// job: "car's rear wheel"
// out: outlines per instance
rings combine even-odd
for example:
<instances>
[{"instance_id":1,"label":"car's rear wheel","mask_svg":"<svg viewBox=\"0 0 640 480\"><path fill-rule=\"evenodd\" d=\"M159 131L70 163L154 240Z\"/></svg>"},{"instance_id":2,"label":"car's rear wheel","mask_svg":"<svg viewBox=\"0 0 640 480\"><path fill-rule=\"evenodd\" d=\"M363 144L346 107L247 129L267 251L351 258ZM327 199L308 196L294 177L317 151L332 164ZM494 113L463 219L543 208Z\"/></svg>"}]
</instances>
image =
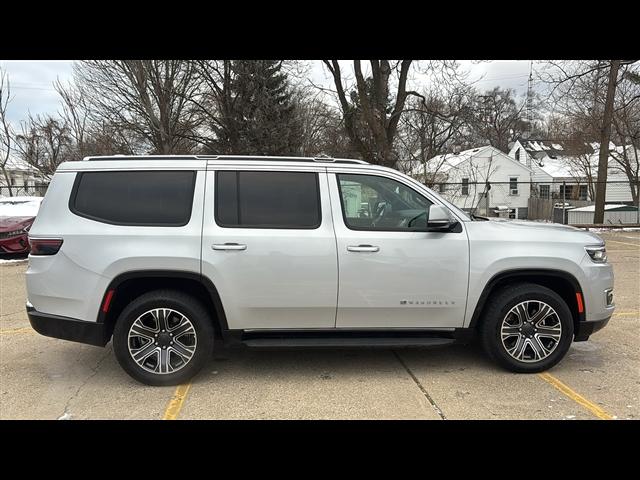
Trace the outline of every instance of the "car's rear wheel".
<instances>
[{"instance_id":1,"label":"car's rear wheel","mask_svg":"<svg viewBox=\"0 0 640 480\"><path fill-rule=\"evenodd\" d=\"M169 290L158 290L147 293L132 301L121 313L114 328L113 344L116 357L123 369L136 380L149 385L175 385L186 381L198 372L209 358L213 349L214 331L212 323L206 310L199 301L181 292Z\"/></svg>"},{"instance_id":2,"label":"car's rear wheel","mask_svg":"<svg viewBox=\"0 0 640 480\"><path fill-rule=\"evenodd\" d=\"M520 283L502 289L488 300L489 304L483 315L480 331L483 348L491 358L504 367L515 372L540 372L552 367L562 359L568 350L573 338L573 319L567 304L557 293L543 286L529 283Z\"/></svg>"}]
</instances>

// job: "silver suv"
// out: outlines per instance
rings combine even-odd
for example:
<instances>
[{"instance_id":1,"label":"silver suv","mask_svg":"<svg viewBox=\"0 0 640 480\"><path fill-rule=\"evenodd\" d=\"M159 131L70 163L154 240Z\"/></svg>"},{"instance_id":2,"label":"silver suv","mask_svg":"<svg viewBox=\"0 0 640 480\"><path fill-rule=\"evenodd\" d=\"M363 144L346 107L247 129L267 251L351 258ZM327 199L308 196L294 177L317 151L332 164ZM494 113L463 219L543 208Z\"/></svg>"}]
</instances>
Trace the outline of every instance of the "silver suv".
<instances>
[{"instance_id":1,"label":"silver suv","mask_svg":"<svg viewBox=\"0 0 640 480\"><path fill-rule=\"evenodd\" d=\"M133 378L151 385L176 385L197 373L220 343L257 347L380 347L439 346L478 337L489 357L515 372L538 372L554 366L565 355L572 341L583 341L606 324L613 312L613 275L601 237L570 227L518 221L491 221L465 213L417 181L391 169L347 159L225 156L112 156L60 164L29 234L31 249L27 274L28 314L33 329L45 335L104 347L111 338L118 361Z\"/></svg>"}]
</instances>

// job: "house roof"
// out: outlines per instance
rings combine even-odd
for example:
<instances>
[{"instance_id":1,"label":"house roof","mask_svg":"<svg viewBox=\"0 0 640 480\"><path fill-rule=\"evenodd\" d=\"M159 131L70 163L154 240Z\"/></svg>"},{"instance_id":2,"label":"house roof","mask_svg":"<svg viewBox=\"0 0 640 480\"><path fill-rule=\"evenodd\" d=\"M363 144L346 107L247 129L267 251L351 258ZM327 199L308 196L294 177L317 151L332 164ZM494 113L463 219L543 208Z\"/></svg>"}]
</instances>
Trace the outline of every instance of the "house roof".
<instances>
[{"instance_id":1,"label":"house roof","mask_svg":"<svg viewBox=\"0 0 640 480\"><path fill-rule=\"evenodd\" d=\"M622 204L604 204L604 211L635 211L637 207L630 206ZM595 212L595 205L591 205L589 206L581 207L570 209L570 211L575 212Z\"/></svg>"},{"instance_id":2,"label":"house roof","mask_svg":"<svg viewBox=\"0 0 640 480\"><path fill-rule=\"evenodd\" d=\"M598 154L600 145L598 142L585 142L549 139L530 139L517 139L520 144L531 157L538 158L546 154L550 157L563 156L587 155ZM611 141L608 147L612 150L618 148Z\"/></svg>"},{"instance_id":3,"label":"house roof","mask_svg":"<svg viewBox=\"0 0 640 480\"><path fill-rule=\"evenodd\" d=\"M12 171L22 171L35 173L39 173L38 169L32 165L19 158L11 155L7 161L6 166L7 170Z\"/></svg>"},{"instance_id":4,"label":"house roof","mask_svg":"<svg viewBox=\"0 0 640 480\"><path fill-rule=\"evenodd\" d=\"M489 155L500 155L505 158L526 170L532 170L525 165L515 160L500 150L489 145L469 149L458 153L449 153L433 157L427 163L432 166L437 166L441 165L439 171L446 172L475 157L485 157Z\"/></svg>"},{"instance_id":5,"label":"house roof","mask_svg":"<svg viewBox=\"0 0 640 480\"><path fill-rule=\"evenodd\" d=\"M520 143L530 155L537 170L540 170L554 178L565 178L583 175L576 167L576 156L583 155L587 157L580 160L581 165L588 161L594 174L597 172L599 160L599 142L585 143L580 147L576 147L576 144L569 144L565 142L535 140L519 141ZM626 148L628 155L630 146L620 146L610 143L609 147L611 151L621 155ZM620 165L615 160L613 156L609 156L608 168L620 170Z\"/></svg>"}]
</instances>

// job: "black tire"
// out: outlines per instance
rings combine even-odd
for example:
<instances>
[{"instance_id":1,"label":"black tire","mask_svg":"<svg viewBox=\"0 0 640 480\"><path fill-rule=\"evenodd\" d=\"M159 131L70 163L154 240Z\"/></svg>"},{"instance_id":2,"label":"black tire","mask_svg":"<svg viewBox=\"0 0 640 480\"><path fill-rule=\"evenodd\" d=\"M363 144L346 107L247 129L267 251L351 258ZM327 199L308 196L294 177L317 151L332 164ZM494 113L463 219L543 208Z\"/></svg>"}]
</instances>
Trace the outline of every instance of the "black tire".
<instances>
[{"instance_id":1,"label":"black tire","mask_svg":"<svg viewBox=\"0 0 640 480\"><path fill-rule=\"evenodd\" d=\"M489 298L480 325L480 338L483 349L492 360L510 371L521 373L534 373L546 370L554 366L564 357L572 342L574 330L573 317L565 301L556 293L548 288L533 283L519 283L502 288ZM502 322L513 307L528 300L542 301L554 309L560 322L561 328L560 339L552 352L540 360L527 362L519 360L509 354L501 339L501 330Z\"/></svg>"},{"instance_id":2,"label":"black tire","mask_svg":"<svg viewBox=\"0 0 640 480\"><path fill-rule=\"evenodd\" d=\"M116 357L122 368L134 379L144 384L156 386L178 385L188 380L196 374L212 356L214 341L214 330L211 318L205 307L196 299L182 292L171 290L156 290L147 293L135 299L121 312L116 323L113 336L113 346ZM192 325L195 332L194 351L192 357L185 362L175 354L166 354L173 360L178 359L179 364L175 372L167 373L156 373L146 370L134 360L129 348L129 332L136 319L145 313L156 308L172 309L185 316ZM159 362L159 354L154 354Z\"/></svg>"}]
</instances>

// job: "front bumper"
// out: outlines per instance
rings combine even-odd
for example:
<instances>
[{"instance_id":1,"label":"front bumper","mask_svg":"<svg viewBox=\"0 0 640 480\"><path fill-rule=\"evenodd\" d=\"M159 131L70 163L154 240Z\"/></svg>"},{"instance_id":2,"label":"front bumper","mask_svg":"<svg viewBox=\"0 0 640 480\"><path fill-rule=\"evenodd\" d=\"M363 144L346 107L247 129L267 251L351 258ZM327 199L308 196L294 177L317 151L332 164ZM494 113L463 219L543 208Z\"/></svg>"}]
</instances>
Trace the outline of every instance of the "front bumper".
<instances>
[{"instance_id":1,"label":"front bumper","mask_svg":"<svg viewBox=\"0 0 640 480\"><path fill-rule=\"evenodd\" d=\"M13 237L0 239L0 253L28 253L30 249L28 241L28 234L24 234Z\"/></svg>"},{"instance_id":2,"label":"front bumper","mask_svg":"<svg viewBox=\"0 0 640 480\"><path fill-rule=\"evenodd\" d=\"M578 342L581 341L585 341L589 339L590 335L600 330L606 326L609 321L611 317L608 317L603 319L594 321L585 321L579 322L578 328L574 333L574 341Z\"/></svg>"},{"instance_id":3,"label":"front bumper","mask_svg":"<svg viewBox=\"0 0 640 480\"><path fill-rule=\"evenodd\" d=\"M31 325L34 330L42 335L55 338L88 344L98 346L105 346L110 339L110 335L104 323L82 321L72 318L38 312L32 306L26 305L27 313Z\"/></svg>"}]
</instances>

